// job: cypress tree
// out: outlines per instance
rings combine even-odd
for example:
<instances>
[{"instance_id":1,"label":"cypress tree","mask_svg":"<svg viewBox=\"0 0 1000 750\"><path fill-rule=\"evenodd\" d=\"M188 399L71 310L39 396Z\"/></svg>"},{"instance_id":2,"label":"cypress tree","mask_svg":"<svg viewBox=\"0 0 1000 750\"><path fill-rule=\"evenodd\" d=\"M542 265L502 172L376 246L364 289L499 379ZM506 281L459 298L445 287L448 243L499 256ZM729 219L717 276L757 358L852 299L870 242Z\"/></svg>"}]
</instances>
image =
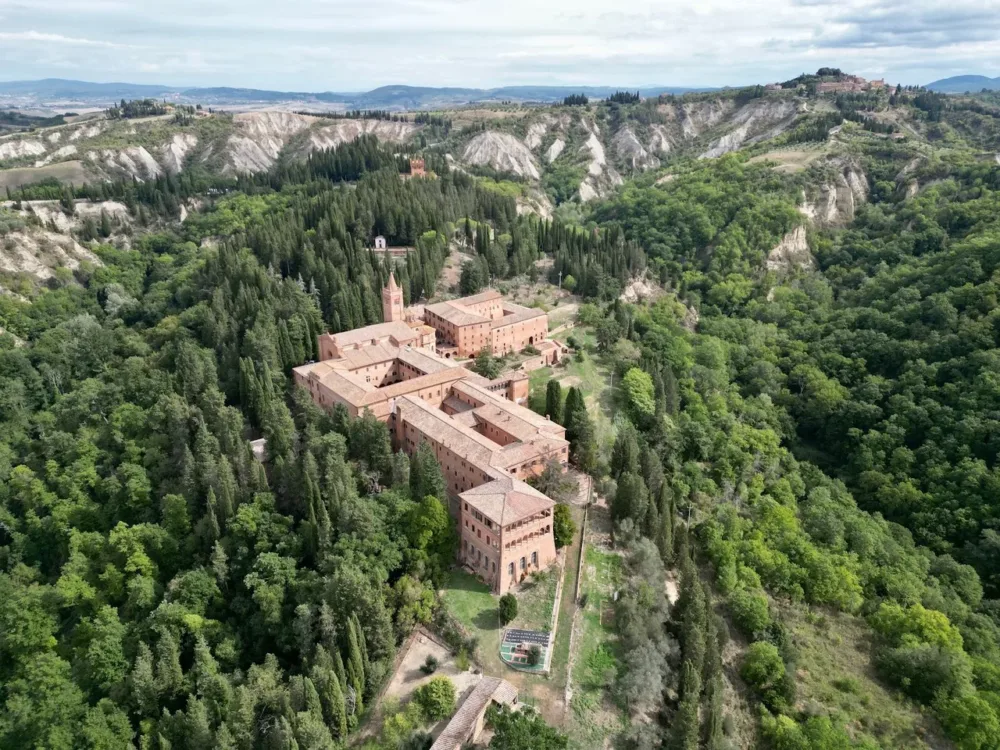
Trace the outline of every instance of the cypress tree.
<instances>
[{"instance_id":1,"label":"cypress tree","mask_svg":"<svg viewBox=\"0 0 1000 750\"><path fill-rule=\"evenodd\" d=\"M348 647L347 674L357 695L357 714L364 710L361 706L365 687L365 676L364 663L360 643L360 636L355 625L355 621L353 617L348 620Z\"/></svg>"},{"instance_id":2,"label":"cypress tree","mask_svg":"<svg viewBox=\"0 0 1000 750\"><path fill-rule=\"evenodd\" d=\"M705 697L706 711L704 732L706 750L725 750L729 746L725 739L724 726L723 687L721 675L716 675L706 684Z\"/></svg>"},{"instance_id":3,"label":"cypress tree","mask_svg":"<svg viewBox=\"0 0 1000 750\"><path fill-rule=\"evenodd\" d=\"M146 643L140 640L134 666L129 676L129 691L131 702L141 717L151 717L156 713L159 697L159 689L153 672L153 655Z\"/></svg>"},{"instance_id":4,"label":"cypress tree","mask_svg":"<svg viewBox=\"0 0 1000 750\"><path fill-rule=\"evenodd\" d=\"M640 473L640 451L636 432L634 427L627 422L624 428L619 431L613 447L610 465L611 473L616 479L627 473L636 474Z\"/></svg>"},{"instance_id":5,"label":"cypress tree","mask_svg":"<svg viewBox=\"0 0 1000 750\"><path fill-rule=\"evenodd\" d=\"M676 416L679 409L679 400L678 384L671 367L667 366L663 372L664 402L667 413L671 416Z\"/></svg>"},{"instance_id":6,"label":"cypress tree","mask_svg":"<svg viewBox=\"0 0 1000 750\"><path fill-rule=\"evenodd\" d=\"M672 750L698 750L699 732L698 710L700 701L701 683L698 669L689 661L685 661L682 668L681 701L674 719L672 729L671 746Z\"/></svg>"},{"instance_id":7,"label":"cypress tree","mask_svg":"<svg viewBox=\"0 0 1000 750\"><path fill-rule=\"evenodd\" d=\"M341 685L342 692L347 690L348 685L348 679L347 674L341 653L336 648L333 652L334 671Z\"/></svg>"},{"instance_id":8,"label":"cypress tree","mask_svg":"<svg viewBox=\"0 0 1000 750\"><path fill-rule=\"evenodd\" d=\"M648 501L645 515L643 523L643 534L650 539L655 540L662 526L659 515L656 502Z\"/></svg>"},{"instance_id":9,"label":"cypress tree","mask_svg":"<svg viewBox=\"0 0 1000 750\"><path fill-rule=\"evenodd\" d=\"M355 631L361 654L364 678L366 683L366 688L375 686L367 684L372 673L365 634L356 612L352 612L351 618L354 624Z\"/></svg>"},{"instance_id":10,"label":"cypress tree","mask_svg":"<svg viewBox=\"0 0 1000 750\"><path fill-rule=\"evenodd\" d=\"M169 630L164 630L160 636L157 646L156 675L156 683L158 691L169 698L176 696L181 690L183 686L183 673L181 665L178 644Z\"/></svg>"},{"instance_id":11,"label":"cypress tree","mask_svg":"<svg viewBox=\"0 0 1000 750\"><path fill-rule=\"evenodd\" d=\"M546 390L546 403L545 407L546 415L553 421L559 424L564 424L563 406L562 399L562 389L560 383L554 379L549 379Z\"/></svg>"},{"instance_id":12,"label":"cypress tree","mask_svg":"<svg viewBox=\"0 0 1000 750\"><path fill-rule=\"evenodd\" d=\"M571 386L568 390L564 406L564 419L563 423L566 428L566 439L572 444L576 438L576 418L583 405L581 395L578 389Z\"/></svg>"}]
</instances>

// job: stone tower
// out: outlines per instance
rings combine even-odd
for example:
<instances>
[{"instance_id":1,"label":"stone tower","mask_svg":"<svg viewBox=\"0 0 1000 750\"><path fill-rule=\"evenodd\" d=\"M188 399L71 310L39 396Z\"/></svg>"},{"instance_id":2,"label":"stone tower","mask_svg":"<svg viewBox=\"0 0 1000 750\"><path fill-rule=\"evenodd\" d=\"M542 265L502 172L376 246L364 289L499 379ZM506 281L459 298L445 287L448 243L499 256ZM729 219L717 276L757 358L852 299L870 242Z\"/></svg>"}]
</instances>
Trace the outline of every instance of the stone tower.
<instances>
[{"instance_id":1,"label":"stone tower","mask_svg":"<svg viewBox=\"0 0 1000 750\"><path fill-rule=\"evenodd\" d=\"M401 288L397 285L393 274L391 271L388 284L382 291L383 316L385 322L404 321L403 293Z\"/></svg>"}]
</instances>

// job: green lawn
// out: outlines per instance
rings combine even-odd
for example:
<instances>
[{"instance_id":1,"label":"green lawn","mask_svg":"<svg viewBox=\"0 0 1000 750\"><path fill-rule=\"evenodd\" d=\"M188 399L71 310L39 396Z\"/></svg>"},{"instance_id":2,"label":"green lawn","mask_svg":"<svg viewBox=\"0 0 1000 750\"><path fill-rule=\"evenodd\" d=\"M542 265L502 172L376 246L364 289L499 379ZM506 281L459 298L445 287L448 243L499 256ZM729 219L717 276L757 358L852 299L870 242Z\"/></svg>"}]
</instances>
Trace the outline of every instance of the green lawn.
<instances>
[{"instance_id":1,"label":"green lawn","mask_svg":"<svg viewBox=\"0 0 1000 750\"><path fill-rule=\"evenodd\" d=\"M461 623L471 637L477 638L478 644L478 656L487 674L500 675L504 668L498 656L500 632L496 598L490 592L489 587L465 571L456 569L451 571L442 593L442 597L451 614Z\"/></svg>"},{"instance_id":2,"label":"green lawn","mask_svg":"<svg viewBox=\"0 0 1000 750\"><path fill-rule=\"evenodd\" d=\"M498 598L493 595L487 586L465 571L453 569L442 592L444 601L449 610L461 623L470 635L478 640L480 661L489 674L502 674L504 669L498 654L500 643L500 626L497 607ZM553 568L539 577L531 577L515 594L518 600L518 615L509 626L523 629L549 631L558 578L558 570Z\"/></svg>"}]
</instances>

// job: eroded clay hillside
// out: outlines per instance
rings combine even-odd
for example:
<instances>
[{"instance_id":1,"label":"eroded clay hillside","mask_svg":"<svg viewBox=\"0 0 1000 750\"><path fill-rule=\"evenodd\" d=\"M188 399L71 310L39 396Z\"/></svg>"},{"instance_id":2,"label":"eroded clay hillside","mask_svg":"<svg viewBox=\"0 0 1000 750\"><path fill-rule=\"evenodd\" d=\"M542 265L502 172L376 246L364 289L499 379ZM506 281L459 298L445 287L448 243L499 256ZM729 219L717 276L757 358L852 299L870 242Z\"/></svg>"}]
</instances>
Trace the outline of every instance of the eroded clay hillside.
<instances>
[{"instance_id":1,"label":"eroded clay hillside","mask_svg":"<svg viewBox=\"0 0 1000 750\"><path fill-rule=\"evenodd\" d=\"M404 143L420 129L415 123L362 119L336 120L278 111L261 111L234 115L212 114L181 124L169 116L120 121L99 119L0 138L0 187L15 187L48 179L75 184L126 177L147 180L195 166L226 176L268 170L285 151L293 158L350 141L363 134L371 134L387 142Z\"/></svg>"},{"instance_id":2,"label":"eroded clay hillside","mask_svg":"<svg viewBox=\"0 0 1000 750\"><path fill-rule=\"evenodd\" d=\"M577 199L583 203L606 196L629 177L661 167L668 158L688 156L711 159L780 135L817 107L833 107L825 103L808 103L792 95L758 98L743 102L735 98L719 96L691 100L652 101L626 108L594 104L583 107L551 107L521 112L521 116L487 121L463 140L460 136L447 145L459 163L510 175L523 181L542 183L555 201Z\"/></svg>"}]
</instances>

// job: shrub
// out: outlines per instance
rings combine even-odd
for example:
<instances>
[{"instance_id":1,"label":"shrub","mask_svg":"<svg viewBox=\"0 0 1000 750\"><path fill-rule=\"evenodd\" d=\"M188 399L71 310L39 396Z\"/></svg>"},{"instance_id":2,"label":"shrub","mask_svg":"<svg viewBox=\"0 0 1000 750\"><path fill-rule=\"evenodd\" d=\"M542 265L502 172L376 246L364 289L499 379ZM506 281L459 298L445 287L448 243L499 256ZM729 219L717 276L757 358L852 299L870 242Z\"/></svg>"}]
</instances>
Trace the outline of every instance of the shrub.
<instances>
[{"instance_id":1,"label":"shrub","mask_svg":"<svg viewBox=\"0 0 1000 750\"><path fill-rule=\"evenodd\" d=\"M541 659L541 650L538 645L534 645L530 647L528 654L528 664L531 666L536 666L540 663Z\"/></svg>"},{"instance_id":2,"label":"shrub","mask_svg":"<svg viewBox=\"0 0 1000 750\"><path fill-rule=\"evenodd\" d=\"M735 623L743 633L749 637L753 637L765 631L771 622L767 598L763 593L742 589L733 592L730 598L730 606Z\"/></svg>"},{"instance_id":3,"label":"shrub","mask_svg":"<svg viewBox=\"0 0 1000 750\"><path fill-rule=\"evenodd\" d=\"M761 641L752 644L749 648L740 672L742 677L760 696L762 701L773 710L780 710L786 703L786 693L788 686L785 664L776 646L770 642Z\"/></svg>"},{"instance_id":4,"label":"shrub","mask_svg":"<svg viewBox=\"0 0 1000 750\"><path fill-rule=\"evenodd\" d=\"M499 614L502 625L506 625L515 619L518 613L518 603L516 598L512 593L507 593L500 598L498 606Z\"/></svg>"},{"instance_id":5,"label":"shrub","mask_svg":"<svg viewBox=\"0 0 1000 750\"><path fill-rule=\"evenodd\" d=\"M456 689L451 680L443 676L433 678L414 692L414 699L421 708L422 712L429 722L435 722L448 717L455 712L456 704Z\"/></svg>"},{"instance_id":6,"label":"shrub","mask_svg":"<svg viewBox=\"0 0 1000 750\"><path fill-rule=\"evenodd\" d=\"M439 665L439 661L432 655L428 655L424 663L421 667L421 671L428 675L434 673L437 669Z\"/></svg>"},{"instance_id":7,"label":"shrub","mask_svg":"<svg viewBox=\"0 0 1000 750\"><path fill-rule=\"evenodd\" d=\"M461 671L465 671L469 669L470 665L470 660L468 652L464 649L461 649L456 656L456 667Z\"/></svg>"}]
</instances>

